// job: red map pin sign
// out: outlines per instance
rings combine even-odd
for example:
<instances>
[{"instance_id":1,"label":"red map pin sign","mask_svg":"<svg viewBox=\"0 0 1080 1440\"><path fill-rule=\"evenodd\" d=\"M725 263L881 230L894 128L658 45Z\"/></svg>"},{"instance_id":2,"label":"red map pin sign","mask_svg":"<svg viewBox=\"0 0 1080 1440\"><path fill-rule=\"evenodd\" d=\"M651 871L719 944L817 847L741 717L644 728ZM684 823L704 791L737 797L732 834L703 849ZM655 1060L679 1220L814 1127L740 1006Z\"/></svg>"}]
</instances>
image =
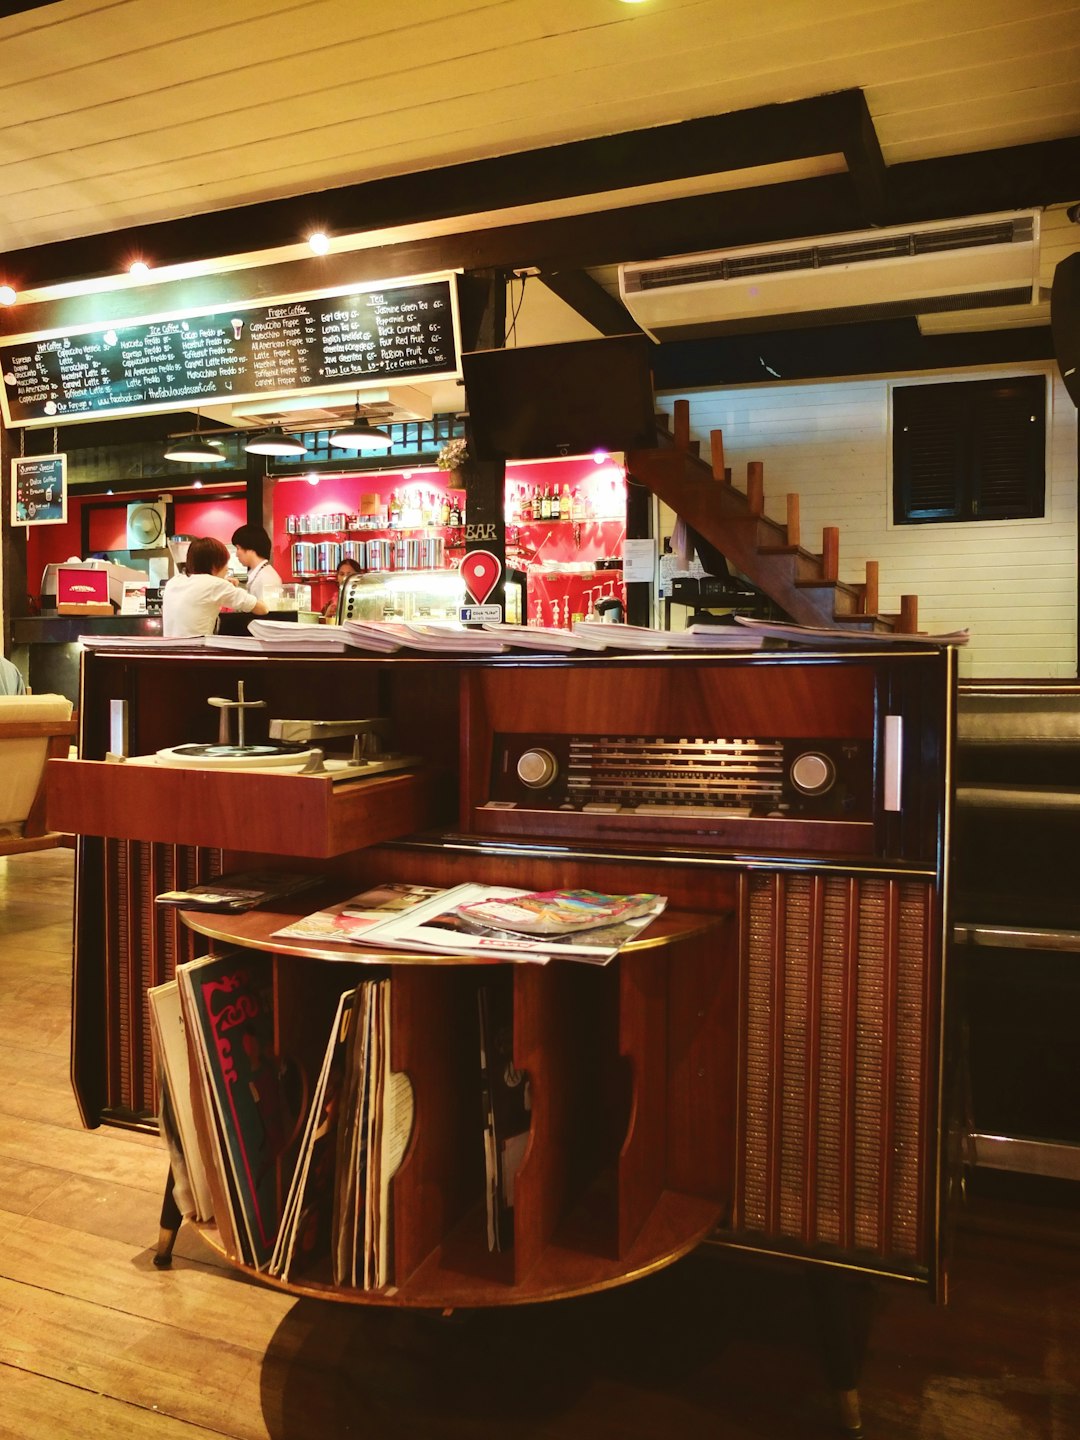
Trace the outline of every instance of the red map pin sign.
<instances>
[{"instance_id":1,"label":"red map pin sign","mask_svg":"<svg viewBox=\"0 0 1080 1440\"><path fill-rule=\"evenodd\" d=\"M467 554L461 562L460 570L469 593L477 604L483 605L498 583L502 570L501 561L492 553L481 549Z\"/></svg>"}]
</instances>

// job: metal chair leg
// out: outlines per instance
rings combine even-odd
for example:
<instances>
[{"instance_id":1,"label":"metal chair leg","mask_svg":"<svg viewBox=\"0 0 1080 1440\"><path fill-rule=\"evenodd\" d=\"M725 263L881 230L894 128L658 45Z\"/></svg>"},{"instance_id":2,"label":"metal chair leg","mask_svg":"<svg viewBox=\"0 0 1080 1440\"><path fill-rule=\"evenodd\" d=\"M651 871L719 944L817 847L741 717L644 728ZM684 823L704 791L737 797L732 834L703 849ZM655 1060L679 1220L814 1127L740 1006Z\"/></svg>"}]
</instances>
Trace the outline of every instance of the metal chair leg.
<instances>
[{"instance_id":1,"label":"metal chair leg","mask_svg":"<svg viewBox=\"0 0 1080 1440\"><path fill-rule=\"evenodd\" d=\"M174 1176L170 1166L167 1177L160 1218L159 1238L152 1263L158 1268L167 1268L171 1265L173 1249L183 1218L173 1196Z\"/></svg>"}]
</instances>

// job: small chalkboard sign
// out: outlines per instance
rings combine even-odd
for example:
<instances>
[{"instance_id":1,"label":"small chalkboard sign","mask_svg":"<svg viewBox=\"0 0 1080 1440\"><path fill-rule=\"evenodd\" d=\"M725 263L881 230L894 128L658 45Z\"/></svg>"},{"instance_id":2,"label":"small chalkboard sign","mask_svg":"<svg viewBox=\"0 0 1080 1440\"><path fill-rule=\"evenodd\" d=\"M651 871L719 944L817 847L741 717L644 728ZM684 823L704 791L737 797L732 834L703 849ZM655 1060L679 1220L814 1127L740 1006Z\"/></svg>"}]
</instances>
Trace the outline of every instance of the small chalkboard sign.
<instances>
[{"instance_id":1,"label":"small chalkboard sign","mask_svg":"<svg viewBox=\"0 0 1080 1440\"><path fill-rule=\"evenodd\" d=\"M375 380L459 375L456 294L452 276L407 284L310 298L298 297L256 307L244 305L215 313L182 314L61 334L17 336L0 345L0 404L8 425L29 426L92 418L111 413L142 413L186 409L215 401L239 402L266 397L338 389Z\"/></svg>"},{"instance_id":2,"label":"small chalkboard sign","mask_svg":"<svg viewBox=\"0 0 1080 1440\"><path fill-rule=\"evenodd\" d=\"M12 487L11 524L38 525L63 523L66 519L66 454L55 454L46 456L18 457L12 460Z\"/></svg>"}]
</instances>

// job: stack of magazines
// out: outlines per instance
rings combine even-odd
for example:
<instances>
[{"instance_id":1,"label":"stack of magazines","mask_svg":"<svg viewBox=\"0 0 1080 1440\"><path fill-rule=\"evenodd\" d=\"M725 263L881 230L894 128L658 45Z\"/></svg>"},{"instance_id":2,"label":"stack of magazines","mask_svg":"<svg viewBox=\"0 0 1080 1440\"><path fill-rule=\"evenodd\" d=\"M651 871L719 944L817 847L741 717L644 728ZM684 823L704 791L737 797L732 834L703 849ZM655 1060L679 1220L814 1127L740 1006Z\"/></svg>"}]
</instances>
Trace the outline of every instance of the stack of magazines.
<instances>
[{"instance_id":1,"label":"stack of magazines","mask_svg":"<svg viewBox=\"0 0 1080 1440\"><path fill-rule=\"evenodd\" d=\"M384 885L274 931L275 938L307 940L321 938L357 943L372 949L391 948L458 954L484 953L492 958L543 963L555 957L605 965L665 909L666 897L650 893L621 896L582 890L531 892L513 888L465 884L443 890L412 886Z\"/></svg>"}]
</instances>

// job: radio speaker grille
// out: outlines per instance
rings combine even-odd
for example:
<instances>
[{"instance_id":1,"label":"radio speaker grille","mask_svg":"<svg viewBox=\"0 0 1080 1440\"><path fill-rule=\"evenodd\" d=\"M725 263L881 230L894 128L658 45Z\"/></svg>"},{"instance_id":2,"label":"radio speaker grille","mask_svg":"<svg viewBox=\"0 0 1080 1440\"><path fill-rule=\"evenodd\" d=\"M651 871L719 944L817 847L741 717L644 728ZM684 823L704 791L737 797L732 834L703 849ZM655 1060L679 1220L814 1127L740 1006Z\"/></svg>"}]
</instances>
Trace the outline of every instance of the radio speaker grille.
<instances>
[{"instance_id":1,"label":"radio speaker grille","mask_svg":"<svg viewBox=\"0 0 1080 1440\"><path fill-rule=\"evenodd\" d=\"M869 1266L908 1272L927 1266L934 1171L930 1130L934 1020L934 890L930 883L904 880L752 874L744 880L743 1027L740 1058L741 1093L734 1228L782 1251L848 1252Z\"/></svg>"}]
</instances>

